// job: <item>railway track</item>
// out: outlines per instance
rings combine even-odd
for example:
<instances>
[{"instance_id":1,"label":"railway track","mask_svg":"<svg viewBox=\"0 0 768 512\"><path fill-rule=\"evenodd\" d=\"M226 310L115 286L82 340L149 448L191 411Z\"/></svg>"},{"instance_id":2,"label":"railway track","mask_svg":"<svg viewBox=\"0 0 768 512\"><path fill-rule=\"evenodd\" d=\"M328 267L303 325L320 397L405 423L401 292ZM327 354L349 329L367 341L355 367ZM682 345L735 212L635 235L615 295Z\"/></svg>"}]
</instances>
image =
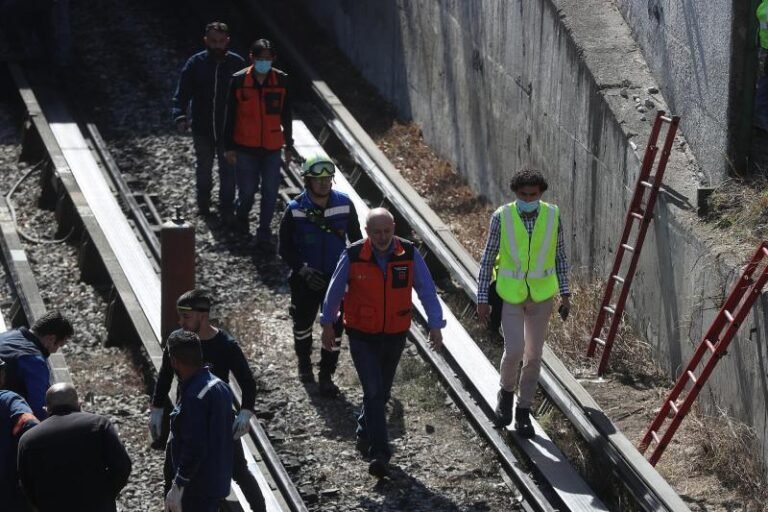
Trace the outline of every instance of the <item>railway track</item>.
<instances>
[{"instance_id":1,"label":"railway track","mask_svg":"<svg viewBox=\"0 0 768 512\"><path fill-rule=\"evenodd\" d=\"M455 343L448 345L448 358L432 357L430 361L477 429L495 448L523 494L521 508L528 510L552 510L553 506L529 479L502 436L490 427L485 412L493 405L496 383L488 362L466 333L460 322L471 312L476 288L477 264L451 235L449 230L398 174L333 93L292 47L291 42L281 38L278 27L268 22L269 17L253 2L246 2L248 8L257 13L261 22L268 25L304 78L310 82L317 110L324 123L316 131L316 136L325 146L334 148L331 156L357 162L353 168L344 170L352 182L350 189L367 190L366 201L372 204L388 204L421 239L423 251L457 282L466 293L466 307L451 319L450 332ZM688 510L681 500L653 470L648 468L630 445L553 354L547 353L542 385L547 395L569 419L595 451L605 453L604 460L636 499L641 510ZM561 510L594 510L603 507L590 491L579 488L576 494L587 498L583 504L572 495L561 492L556 506ZM510 436L517 445L540 469L540 475L545 475L546 456L551 456L551 446L543 450ZM283 190L286 197L300 186L293 171L286 174ZM120 314L128 313L123 295L117 289L113 306ZM145 237L144 252L155 253L150 233L155 230L149 224ZM423 333L415 328L409 337L423 349ZM138 212L140 205L131 205L132 216L137 224L145 224ZM552 480L549 486L558 494L558 486L570 487L573 481L569 480L567 486ZM567 465L565 458L558 454L552 467ZM64 211L73 207L79 212L77 205L59 207ZM537 427L537 433L545 440L545 433ZM428 350L421 350L426 356L433 356ZM99 136L91 136L98 146Z\"/></svg>"}]
</instances>

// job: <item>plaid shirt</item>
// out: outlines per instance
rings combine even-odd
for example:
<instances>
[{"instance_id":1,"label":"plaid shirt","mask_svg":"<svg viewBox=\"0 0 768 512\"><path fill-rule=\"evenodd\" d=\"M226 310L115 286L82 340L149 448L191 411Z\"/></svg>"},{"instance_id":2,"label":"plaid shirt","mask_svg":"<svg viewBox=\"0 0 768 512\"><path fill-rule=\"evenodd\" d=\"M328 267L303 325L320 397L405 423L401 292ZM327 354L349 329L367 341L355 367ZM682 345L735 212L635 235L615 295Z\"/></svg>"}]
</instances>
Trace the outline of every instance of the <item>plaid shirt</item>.
<instances>
[{"instance_id":1,"label":"plaid shirt","mask_svg":"<svg viewBox=\"0 0 768 512\"><path fill-rule=\"evenodd\" d=\"M493 214L490 222L488 239L481 259L477 291L477 303L488 304L488 291L500 246L501 232L501 213L504 207L500 207ZM558 279L560 295L565 296L570 295L568 280L568 274L569 266L566 254L561 216L558 228L556 254L556 274ZM532 216L520 216L530 237L538 214L538 209Z\"/></svg>"}]
</instances>

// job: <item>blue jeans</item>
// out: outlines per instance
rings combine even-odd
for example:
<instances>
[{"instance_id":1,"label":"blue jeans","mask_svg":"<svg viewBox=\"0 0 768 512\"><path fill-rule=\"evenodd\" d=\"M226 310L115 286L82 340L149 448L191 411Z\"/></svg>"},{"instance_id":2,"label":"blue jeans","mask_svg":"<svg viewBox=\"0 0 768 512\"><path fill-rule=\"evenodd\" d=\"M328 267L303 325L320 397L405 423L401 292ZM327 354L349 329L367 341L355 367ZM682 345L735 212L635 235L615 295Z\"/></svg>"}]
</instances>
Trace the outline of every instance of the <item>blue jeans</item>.
<instances>
[{"instance_id":1,"label":"blue jeans","mask_svg":"<svg viewBox=\"0 0 768 512\"><path fill-rule=\"evenodd\" d=\"M257 240L271 240L271 222L274 214L280 183L281 152L277 150L260 154L237 151L236 177L238 192L238 197L236 207L236 217L242 221L247 222L250 211L254 203L256 192L261 184L261 196L259 216L259 225L257 231Z\"/></svg>"},{"instance_id":2,"label":"blue jeans","mask_svg":"<svg viewBox=\"0 0 768 512\"><path fill-rule=\"evenodd\" d=\"M357 333L349 334L350 353L363 389L363 408L358 420L357 432L359 436L366 436L369 444L369 455L373 458L378 458L388 462L391 457L389 445L385 410L386 404L389 400L394 377L405 343L405 333L401 336L361 336Z\"/></svg>"},{"instance_id":3,"label":"blue jeans","mask_svg":"<svg viewBox=\"0 0 768 512\"><path fill-rule=\"evenodd\" d=\"M212 177L213 162L215 157L218 163L219 183L219 212L222 216L230 214L234 211L235 189L235 170L233 166L229 165L224 157L224 150L221 145L217 145L212 137L203 135L193 135L193 142L196 155L196 180L198 208L207 208L210 204L210 197L213 184Z\"/></svg>"}]
</instances>

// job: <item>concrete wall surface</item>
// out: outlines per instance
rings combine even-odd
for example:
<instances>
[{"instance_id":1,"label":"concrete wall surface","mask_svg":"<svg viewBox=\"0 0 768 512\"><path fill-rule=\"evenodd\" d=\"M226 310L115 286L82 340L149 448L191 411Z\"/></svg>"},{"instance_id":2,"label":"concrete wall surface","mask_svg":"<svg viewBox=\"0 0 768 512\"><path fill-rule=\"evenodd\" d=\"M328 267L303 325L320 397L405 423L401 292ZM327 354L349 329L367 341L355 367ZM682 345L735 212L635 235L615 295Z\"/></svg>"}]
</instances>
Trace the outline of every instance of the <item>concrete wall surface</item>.
<instances>
[{"instance_id":1,"label":"concrete wall surface","mask_svg":"<svg viewBox=\"0 0 768 512\"><path fill-rule=\"evenodd\" d=\"M694 0L615 0L631 28L666 99L677 115L682 115L685 134L705 174L713 184L719 183L727 169L729 158L729 105L739 97L740 90L731 91L732 28L734 24L733 0L709 0L705 2Z\"/></svg>"},{"instance_id":2,"label":"concrete wall surface","mask_svg":"<svg viewBox=\"0 0 768 512\"><path fill-rule=\"evenodd\" d=\"M371 83L405 115L421 125L426 142L455 164L471 186L497 204L513 199L507 183L513 171L530 164L543 170L552 184L545 198L561 205L573 270L603 279L611 266L654 113L644 112L646 101L661 109L666 107L659 94L649 96L648 89L658 86L617 7L609 0L328 0L321 2L305 1L306 9L324 26ZM668 193L660 195L632 289L628 312L671 374L678 375L716 312L726 287L751 248L723 246L721 234L708 232L697 223L692 206L699 177L695 160L684 138L677 136L664 180ZM721 407L753 426L763 441L763 453L768 457L766 350L768 307L764 299L746 321L733 348L719 365L700 400L711 412ZM701 119L721 119L708 111ZM718 70L708 68L708 77L715 76ZM701 89L713 95L714 85Z\"/></svg>"}]
</instances>

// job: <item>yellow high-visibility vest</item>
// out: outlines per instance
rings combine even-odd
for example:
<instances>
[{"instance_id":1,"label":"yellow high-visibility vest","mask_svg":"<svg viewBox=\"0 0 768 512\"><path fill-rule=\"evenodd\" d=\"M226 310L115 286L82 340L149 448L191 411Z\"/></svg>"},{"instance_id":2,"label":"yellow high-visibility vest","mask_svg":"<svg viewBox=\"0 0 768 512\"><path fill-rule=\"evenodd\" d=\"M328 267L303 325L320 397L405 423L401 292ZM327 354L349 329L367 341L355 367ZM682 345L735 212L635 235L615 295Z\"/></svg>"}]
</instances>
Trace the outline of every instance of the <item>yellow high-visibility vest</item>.
<instances>
[{"instance_id":1,"label":"yellow high-visibility vest","mask_svg":"<svg viewBox=\"0 0 768 512\"><path fill-rule=\"evenodd\" d=\"M768 51L768 0L763 0L758 7L756 12L759 23L759 34L760 46Z\"/></svg>"},{"instance_id":2,"label":"yellow high-visibility vest","mask_svg":"<svg viewBox=\"0 0 768 512\"><path fill-rule=\"evenodd\" d=\"M530 297L533 302L543 302L555 296L558 291L558 280L556 274L556 252L559 223L559 207L541 201L537 218L530 237L514 202L500 208L501 231L496 282L497 293L506 302L516 304L524 303Z\"/></svg>"}]
</instances>

